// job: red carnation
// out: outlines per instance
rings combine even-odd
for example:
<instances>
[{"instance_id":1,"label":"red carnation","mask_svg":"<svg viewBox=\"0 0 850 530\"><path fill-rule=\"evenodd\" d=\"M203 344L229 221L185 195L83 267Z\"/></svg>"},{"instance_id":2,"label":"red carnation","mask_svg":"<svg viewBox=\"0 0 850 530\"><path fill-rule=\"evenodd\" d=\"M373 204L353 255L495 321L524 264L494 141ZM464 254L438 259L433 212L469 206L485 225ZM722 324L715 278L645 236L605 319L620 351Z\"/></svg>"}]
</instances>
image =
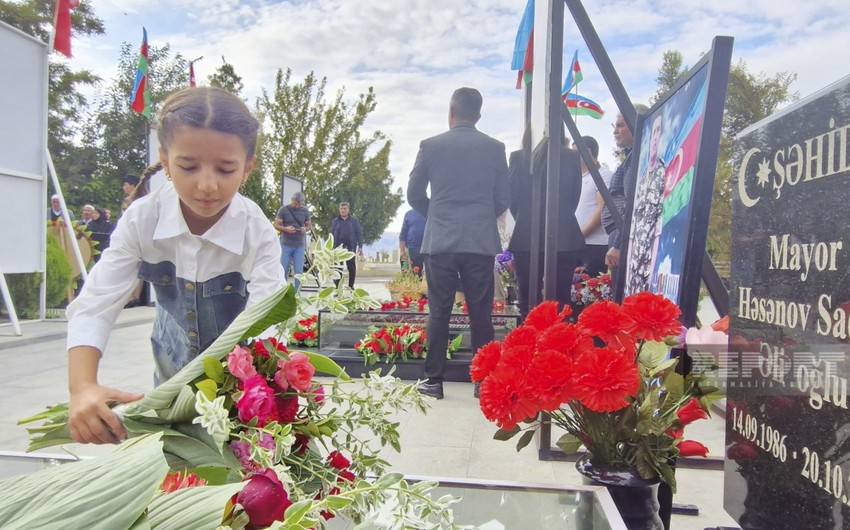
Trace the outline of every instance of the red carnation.
<instances>
[{"instance_id":1,"label":"red carnation","mask_svg":"<svg viewBox=\"0 0 850 530\"><path fill-rule=\"evenodd\" d=\"M337 469L342 470L347 469L350 465L350 461L343 455L339 451L335 450L328 455L327 460L330 466Z\"/></svg>"},{"instance_id":2,"label":"red carnation","mask_svg":"<svg viewBox=\"0 0 850 530\"><path fill-rule=\"evenodd\" d=\"M679 422L683 427L696 420L709 418L707 411L702 407L697 398L692 397L687 404L677 411Z\"/></svg>"},{"instance_id":3,"label":"red carnation","mask_svg":"<svg viewBox=\"0 0 850 530\"><path fill-rule=\"evenodd\" d=\"M550 349L542 351L534 356L526 372L526 378L536 401L542 410L553 410L574 397L572 379L574 375L573 360L569 355L563 352Z\"/></svg>"},{"instance_id":4,"label":"red carnation","mask_svg":"<svg viewBox=\"0 0 850 530\"><path fill-rule=\"evenodd\" d=\"M592 347L593 343L591 338L583 334L577 326L573 324L563 323L557 323L544 331L537 337L537 349L541 351L550 349L560 351L571 355L575 357Z\"/></svg>"},{"instance_id":5,"label":"red carnation","mask_svg":"<svg viewBox=\"0 0 850 530\"><path fill-rule=\"evenodd\" d=\"M699 442L691 440L682 440L677 446L679 450L680 456L685 457L696 456L707 457L708 449L707 447Z\"/></svg>"},{"instance_id":6,"label":"red carnation","mask_svg":"<svg viewBox=\"0 0 850 530\"><path fill-rule=\"evenodd\" d=\"M473 382L481 381L490 374L497 365L501 356L501 344L496 341L492 341L479 349L473 358L470 368L470 377Z\"/></svg>"},{"instance_id":7,"label":"red carnation","mask_svg":"<svg viewBox=\"0 0 850 530\"><path fill-rule=\"evenodd\" d=\"M281 397L276 395L275 399L275 403L280 423L291 423L295 421L299 408L298 400L297 396Z\"/></svg>"},{"instance_id":8,"label":"red carnation","mask_svg":"<svg viewBox=\"0 0 850 530\"><path fill-rule=\"evenodd\" d=\"M524 377L508 367L500 367L482 381L480 388L480 407L485 416L503 429L512 429L520 422L535 416L538 410L535 404L529 396L529 390Z\"/></svg>"},{"instance_id":9,"label":"red carnation","mask_svg":"<svg viewBox=\"0 0 850 530\"><path fill-rule=\"evenodd\" d=\"M638 369L631 354L622 351L609 348L594 348L580 357L576 364L577 374L575 391L582 404L589 409L598 412L613 412L621 409L629 404L628 397L634 397L640 388L640 379Z\"/></svg>"},{"instance_id":10,"label":"red carnation","mask_svg":"<svg viewBox=\"0 0 850 530\"><path fill-rule=\"evenodd\" d=\"M353 472L347 469L340 471L338 481L344 480L345 481L354 482L356 478L356 477Z\"/></svg>"},{"instance_id":11,"label":"red carnation","mask_svg":"<svg viewBox=\"0 0 850 530\"><path fill-rule=\"evenodd\" d=\"M253 343L252 348L253 346L253 352L254 356L258 357L269 358L270 354L262 340L258 340Z\"/></svg>"},{"instance_id":12,"label":"red carnation","mask_svg":"<svg viewBox=\"0 0 850 530\"><path fill-rule=\"evenodd\" d=\"M625 317L622 324L626 331L638 339L644 339L652 341L660 341L669 336L677 336L681 331L681 323L677 320L681 314L681 310L671 301L662 295L648 292L640 292L625 298L622 304L622 309Z\"/></svg>"},{"instance_id":13,"label":"red carnation","mask_svg":"<svg viewBox=\"0 0 850 530\"><path fill-rule=\"evenodd\" d=\"M588 335L599 337L609 346L613 348L621 348L631 353L636 352L636 346L633 337L626 332L623 328L624 317L623 312L618 304L605 300L600 300L585 308L579 317L577 325L581 331Z\"/></svg>"},{"instance_id":14,"label":"red carnation","mask_svg":"<svg viewBox=\"0 0 850 530\"><path fill-rule=\"evenodd\" d=\"M571 307L567 306L559 313L558 310L558 301L547 300L542 302L530 310L524 321L524 326L529 326L541 331L563 320L572 313Z\"/></svg>"},{"instance_id":15,"label":"red carnation","mask_svg":"<svg viewBox=\"0 0 850 530\"><path fill-rule=\"evenodd\" d=\"M523 325L512 330L504 339L502 345L503 349L507 349L519 346L529 348L534 348L539 332L536 328Z\"/></svg>"}]
</instances>

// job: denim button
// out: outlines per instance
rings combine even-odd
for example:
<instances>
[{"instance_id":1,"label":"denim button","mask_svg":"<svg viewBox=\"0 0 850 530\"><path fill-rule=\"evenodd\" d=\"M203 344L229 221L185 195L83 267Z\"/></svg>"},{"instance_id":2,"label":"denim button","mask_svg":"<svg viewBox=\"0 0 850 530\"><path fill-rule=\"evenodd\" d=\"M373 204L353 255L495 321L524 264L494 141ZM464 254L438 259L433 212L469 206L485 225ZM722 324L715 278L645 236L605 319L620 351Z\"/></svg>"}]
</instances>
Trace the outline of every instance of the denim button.
<instances>
[{"instance_id":1,"label":"denim button","mask_svg":"<svg viewBox=\"0 0 850 530\"><path fill-rule=\"evenodd\" d=\"M171 281L171 277L168 275L163 275L160 279L161 282L164 283L168 283Z\"/></svg>"},{"instance_id":2,"label":"denim button","mask_svg":"<svg viewBox=\"0 0 850 530\"><path fill-rule=\"evenodd\" d=\"M195 289L195 285L191 283L187 283L185 287L186 290L189 291L194 291Z\"/></svg>"},{"instance_id":3,"label":"denim button","mask_svg":"<svg viewBox=\"0 0 850 530\"><path fill-rule=\"evenodd\" d=\"M189 331L187 334L188 336L192 338L196 338L198 335L199 334L195 331Z\"/></svg>"},{"instance_id":4,"label":"denim button","mask_svg":"<svg viewBox=\"0 0 850 530\"><path fill-rule=\"evenodd\" d=\"M192 346L189 348L190 352L194 353L198 352L198 347L194 346Z\"/></svg>"},{"instance_id":5,"label":"denim button","mask_svg":"<svg viewBox=\"0 0 850 530\"><path fill-rule=\"evenodd\" d=\"M224 291L228 292L232 290L234 288L230 285L226 285L224 288Z\"/></svg>"},{"instance_id":6,"label":"denim button","mask_svg":"<svg viewBox=\"0 0 850 530\"><path fill-rule=\"evenodd\" d=\"M186 313L187 318L194 319L197 317L197 313L194 311L190 311Z\"/></svg>"}]
</instances>

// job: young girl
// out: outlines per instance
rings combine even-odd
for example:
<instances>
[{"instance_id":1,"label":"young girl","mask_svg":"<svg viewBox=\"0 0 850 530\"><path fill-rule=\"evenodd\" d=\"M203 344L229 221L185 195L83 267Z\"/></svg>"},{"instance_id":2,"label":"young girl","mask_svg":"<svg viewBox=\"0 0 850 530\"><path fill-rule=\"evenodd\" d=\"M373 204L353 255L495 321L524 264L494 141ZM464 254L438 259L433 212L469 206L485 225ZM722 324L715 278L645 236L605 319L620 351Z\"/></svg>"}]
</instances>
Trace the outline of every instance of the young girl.
<instances>
[{"instance_id":1,"label":"young girl","mask_svg":"<svg viewBox=\"0 0 850 530\"><path fill-rule=\"evenodd\" d=\"M98 364L114 322L129 297L138 278L151 283L156 290L157 308L152 337L156 385L168 379L208 347L244 308L261 300L285 284L276 233L258 206L237 192L253 168L259 123L240 99L222 90L207 87L185 89L169 97L158 114L159 154L169 182L133 203L117 225L109 247L91 273L80 296L68 307L68 334L70 403L69 424L72 437L79 442L115 443L127 436L123 427L107 403L133 401L142 397L97 384Z\"/></svg>"}]
</instances>

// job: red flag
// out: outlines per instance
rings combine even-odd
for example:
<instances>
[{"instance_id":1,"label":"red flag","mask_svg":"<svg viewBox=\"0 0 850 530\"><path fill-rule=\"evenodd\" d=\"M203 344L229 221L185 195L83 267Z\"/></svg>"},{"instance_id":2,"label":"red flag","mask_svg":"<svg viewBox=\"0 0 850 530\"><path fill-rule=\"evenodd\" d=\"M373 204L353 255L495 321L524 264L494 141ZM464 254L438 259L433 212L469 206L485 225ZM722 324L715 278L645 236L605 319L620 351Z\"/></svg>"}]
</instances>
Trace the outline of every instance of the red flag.
<instances>
[{"instance_id":1,"label":"red flag","mask_svg":"<svg viewBox=\"0 0 850 530\"><path fill-rule=\"evenodd\" d=\"M193 62L190 62L189 75L189 83L190 87L195 87L196 85L194 69Z\"/></svg>"},{"instance_id":2,"label":"red flag","mask_svg":"<svg viewBox=\"0 0 850 530\"><path fill-rule=\"evenodd\" d=\"M71 31L72 27L70 10L79 5L79 0L57 0L54 18L53 48L57 51L70 58L72 56L71 49Z\"/></svg>"}]
</instances>

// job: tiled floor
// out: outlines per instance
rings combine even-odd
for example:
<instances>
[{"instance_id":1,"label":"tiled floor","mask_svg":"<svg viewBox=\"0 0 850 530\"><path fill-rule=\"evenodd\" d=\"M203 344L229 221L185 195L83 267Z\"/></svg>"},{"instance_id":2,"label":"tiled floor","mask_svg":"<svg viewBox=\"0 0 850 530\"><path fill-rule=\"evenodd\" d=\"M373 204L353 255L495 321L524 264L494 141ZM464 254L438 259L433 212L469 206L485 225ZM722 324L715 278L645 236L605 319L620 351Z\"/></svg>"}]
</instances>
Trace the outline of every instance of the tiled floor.
<instances>
[{"instance_id":1,"label":"tiled floor","mask_svg":"<svg viewBox=\"0 0 850 530\"><path fill-rule=\"evenodd\" d=\"M513 442L496 441L492 437L497 428L484 418L472 396L472 385L468 383L445 383L445 400L433 401L427 414L412 412L400 416L401 454L386 447L382 454L394 470L414 475L472 478L541 483L582 484L572 462L538 460L533 444L517 453ZM66 357L62 322L24 323L25 338L12 337L10 327L0 327L0 404L0 450L21 451L26 448L27 434L23 427L16 425L18 419L41 411L45 406L67 400ZM100 382L129 391L143 391L151 387L153 363L150 353L149 336L154 310L150 308L135 308L123 312L119 320L119 328L114 331L101 365ZM679 469L677 475L679 486L675 503L698 505L700 516L674 515L673 529L696 530L718 526L735 526L734 521L723 511L723 471ZM688 427L688 437L699 440L709 446L711 455L723 455L724 425L722 419L715 417L710 420L695 423ZM99 455L110 450L104 447L72 445L67 450L78 455ZM376 296L385 298L382 282L366 279L362 285ZM46 452L57 453L57 448Z\"/></svg>"}]
</instances>

